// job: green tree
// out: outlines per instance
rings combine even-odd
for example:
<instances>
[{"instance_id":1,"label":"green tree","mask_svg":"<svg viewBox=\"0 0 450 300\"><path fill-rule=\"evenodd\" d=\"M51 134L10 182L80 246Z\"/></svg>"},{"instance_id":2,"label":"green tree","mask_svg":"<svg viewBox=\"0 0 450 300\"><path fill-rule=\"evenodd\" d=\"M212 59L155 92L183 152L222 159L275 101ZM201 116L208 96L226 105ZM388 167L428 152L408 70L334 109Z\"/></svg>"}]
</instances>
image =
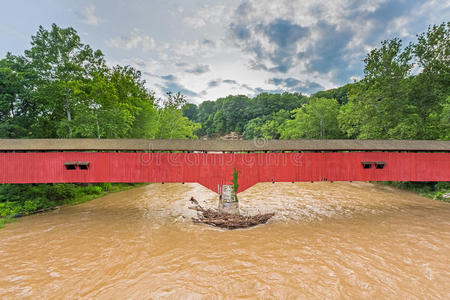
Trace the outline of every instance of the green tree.
<instances>
[{"instance_id":1,"label":"green tree","mask_svg":"<svg viewBox=\"0 0 450 300\"><path fill-rule=\"evenodd\" d=\"M443 106L440 122L440 134L439 138L445 140L450 140L450 96L448 96L446 100L446 102Z\"/></svg>"},{"instance_id":2,"label":"green tree","mask_svg":"<svg viewBox=\"0 0 450 300\"><path fill-rule=\"evenodd\" d=\"M313 138L327 139L328 138L338 138L342 137L342 133L339 128L337 118L339 111L339 107L338 103L335 99L319 98L311 98L309 103L300 108L293 110L293 115L294 119L285 121L285 122L280 130L282 139Z\"/></svg>"},{"instance_id":3,"label":"green tree","mask_svg":"<svg viewBox=\"0 0 450 300\"><path fill-rule=\"evenodd\" d=\"M244 138L248 140L254 139L258 139L263 138L263 134L261 130L263 123L264 125L264 121L263 119L258 117L253 119L248 122L244 128Z\"/></svg>"},{"instance_id":4,"label":"green tree","mask_svg":"<svg viewBox=\"0 0 450 300\"><path fill-rule=\"evenodd\" d=\"M410 46L402 51L402 43L398 38L388 41L383 41L380 48L373 49L365 59L365 78L357 84L352 85L348 94L348 103L342 107L339 119L340 128L351 138L370 139L384 139L391 138L410 139L416 137L420 122L415 106L409 103L410 81L408 77L412 67Z\"/></svg>"},{"instance_id":5,"label":"green tree","mask_svg":"<svg viewBox=\"0 0 450 300\"><path fill-rule=\"evenodd\" d=\"M197 117L199 109L198 109L197 105L190 103L186 103L182 108L183 116L187 117L188 119L193 121L197 121Z\"/></svg>"},{"instance_id":6,"label":"green tree","mask_svg":"<svg viewBox=\"0 0 450 300\"><path fill-rule=\"evenodd\" d=\"M25 51L25 58L28 66L36 76L36 86L35 97L40 100L35 103L39 106L39 117L34 125L34 135L44 137L57 137L59 133L66 127L67 131L63 136L73 136L72 127L73 111L78 99L74 97L72 87L77 85L95 72L101 72L106 69L103 55L100 50L94 51L87 45L82 44L79 37L73 28L61 28L53 24L51 30L49 31L40 26L36 35L32 37L31 49Z\"/></svg>"},{"instance_id":7,"label":"green tree","mask_svg":"<svg viewBox=\"0 0 450 300\"><path fill-rule=\"evenodd\" d=\"M320 98L336 99L340 105L346 104L348 101L348 92L352 84L348 84L341 87L324 91L320 91L310 96Z\"/></svg>"},{"instance_id":8,"label":"green tree","mask_svg":"<svg viewBox=\"0 0 450 300\"><path fill-rule=\"evenodd\" d=\"M15 138L27 135L27 130L30 124L29 123L30 119L27 118L26 109L26 104L24 82L22 74L11 69L9 60L6 58L0 61L0 137Z\"/></svg>"},{"instance_id":9,"label":"green tree","mask_svg":"<svg viewBox=\"0 0 450 300\"><path fill-rule=\"evenodd\" d=\"M261 117L255 118L249 121L245 127L244 134L244 139L258 139L262 138L267 139L279 139L280 137L282 125L285 121L290 119L290 113L282 108L280 111L274 113L270 116Z\"/></svg>"},{"instance_id":10,"label":"green tree","mask_svg":"<svg viewBox=\"0 0 450 300\"><path fill-rule=\"evenodd\" d=\"M442 132L439 124L444 112L442 109L445 104L447 98L450 94L450 22L438 25L430 26L426 32L419 35L417 43L411 46L417 67L422 70L418 74L411 79L411 92L409 96L411 104L417 107L417 111L422 123L419 127L418 138L425 139L435 139L441 137Z\"/></svg>"},{"instance_id":11,"label":"green tree","mask_svg":"<svg viewBox=\"0 0 450 300\"><path fill-rule=\"evenodd\" d=\"M155 99L153 94L147 91L145 86L145 82L142 78L141 72L129 66L115 66L111 72L110 81L112 86L111 90L116 94L116 97L109 97L109 99L117 99L117 102L109 103L105 103L108 109L114 107L119 115L118 121L122 122L122 126L126 126L129 121L129 131L125 131L125 136L136 138L151 138L156 134L157 126L157 111L155 105ZM106 94L105 101L108 99Z\"/></svg>"},{"instance_id":12,"label":"green tree","mask_svg":"<svg viewBox=\"0 0 450 300\"><path fill-rule=\"evenodd\" d=\"M194 122L183 116L183 113L181 109L187 102L185 96L178 92L176 95L169 92L166 99L163 101L162 106L158 108L158 130L155 137L162 139L193 139L197 138L194 132L200 128L200 124Z\"/></svg>"}]
</instances>

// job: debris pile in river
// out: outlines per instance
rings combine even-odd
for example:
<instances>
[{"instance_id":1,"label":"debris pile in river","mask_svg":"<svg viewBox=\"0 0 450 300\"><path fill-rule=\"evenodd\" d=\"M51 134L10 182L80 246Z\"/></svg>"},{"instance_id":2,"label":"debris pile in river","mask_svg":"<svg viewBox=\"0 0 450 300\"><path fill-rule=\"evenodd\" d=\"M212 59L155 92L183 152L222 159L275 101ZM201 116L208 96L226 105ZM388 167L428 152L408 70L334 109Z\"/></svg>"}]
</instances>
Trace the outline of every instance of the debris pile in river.
<instances>
[{"instance_id":1,"label":"debris pile in river","mask_svg":"<svg viewBox=\"0 0 450 300\"><path fill-rule=\"evenodd\" d=\"M265 224L269 219L275 215L274 213L259 214L251 216L247 216L239 214L232 214L224 212L220 212L216 210L212 209L206 209L201 206L192 196L190 200L195 206L188 207L197 211L197 218L192 218L194 223L202 223L211 225L222 228L231 229L246 228L254 226L261 224Z\"/></svg>"}]
</instances>

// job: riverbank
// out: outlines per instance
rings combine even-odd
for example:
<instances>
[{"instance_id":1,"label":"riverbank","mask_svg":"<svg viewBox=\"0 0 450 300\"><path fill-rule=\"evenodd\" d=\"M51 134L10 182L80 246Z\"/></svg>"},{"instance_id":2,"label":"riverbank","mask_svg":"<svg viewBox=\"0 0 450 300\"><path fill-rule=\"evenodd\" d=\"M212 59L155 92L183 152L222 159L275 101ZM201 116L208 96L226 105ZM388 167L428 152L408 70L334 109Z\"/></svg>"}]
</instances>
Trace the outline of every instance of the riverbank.
<instances>
[{"instance_id":1,"label":"riverbank","mask_svg":"<svg viewBox=\"0 0 450 300\"><path fill-rule=\"evenodd\" d=\"M12 222L20 217L42 212L52 210L60 206L73 205L78 204L113 193L118 192L144 185L146 183L101 183L99 184L88 184L86 185L80 184L12 184L0 185L0 229L5 224Z\"/></svg>"},{"instance_id":2,"label":"riverbank","mask_svg":"<svg viewBox=\"0 0 450 300\"><path fill-rule=\"evenodd\" d=\"M450 203L450 197L447 195L450 195L450 182L395 182L387 181L385 182L379 182L382 184L389 185L400 189L409 191L420 195L424 197L445 202Z\"/></svg>"}]
</instances>

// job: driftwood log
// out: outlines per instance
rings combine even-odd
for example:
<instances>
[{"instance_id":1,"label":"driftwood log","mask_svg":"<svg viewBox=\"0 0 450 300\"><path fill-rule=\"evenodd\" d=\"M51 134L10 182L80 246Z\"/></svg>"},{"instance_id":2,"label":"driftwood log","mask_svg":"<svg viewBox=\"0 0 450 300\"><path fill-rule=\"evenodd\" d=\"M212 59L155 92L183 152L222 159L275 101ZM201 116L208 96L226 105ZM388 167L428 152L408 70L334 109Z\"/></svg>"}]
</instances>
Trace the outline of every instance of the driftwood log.
<instances>
[{"instance_id":1,"label":"driftwood log","mask_svg":"<svg viewBox=\"0 0 450 300\"><path fill-rule=\"evenodd\" d=\"M254 226L261 224L265 224L269 219L275 215L274 213L259 214L252 216L247 216L239 214L232 214L224 212L220 212L216 210L203 208L192 196L190 200L195 206L188 207L197 211L197 218L192 218L194 223L202 223L211 225L222 228L231 229L246 228Z\"/></svg>"}]
</instances>

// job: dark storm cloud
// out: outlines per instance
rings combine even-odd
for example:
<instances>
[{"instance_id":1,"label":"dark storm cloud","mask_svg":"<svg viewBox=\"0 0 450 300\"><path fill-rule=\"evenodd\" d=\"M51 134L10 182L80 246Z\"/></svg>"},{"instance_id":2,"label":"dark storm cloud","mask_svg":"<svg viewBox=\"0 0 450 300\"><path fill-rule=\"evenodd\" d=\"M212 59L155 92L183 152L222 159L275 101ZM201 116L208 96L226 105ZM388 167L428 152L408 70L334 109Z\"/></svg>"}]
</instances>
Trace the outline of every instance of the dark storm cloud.
<instances>
[{"instance_id":1,"label":"dark storm cloud","mask_svg":"<svg viewBox=\"0 0 450 300\"><path fill-rule=\"evenodd\" d=\"M185 62L178 62L180 63L176 63L175 66L180 67L187 67L189 64Z\"/></svg>"},{"instance_id":2,"label":"dark storm cloud","mask_svg":"<svg viewBox=\"0 0 450 300\"><path fill-rule=\"evenodd\" d=\"M212 80L208 82L208 87L211 88L216 87L220 85L221 81L222 80L218 79L216 80Z\"/></svg>"},{"instance_id":3,"label":"dark storm cloud","mask_svg":"<svg viewBox=\"0 0 450 300\"><path fill-rule=\"evenodd\" d=\"M268 80L268 83L275 85L282 85L284 80L280 78L272 78Z\"/></svg>"},{"instance_id":4,"label":"dark storm cloud","mask_svg":"<svg viewBox=\"0 0 450 300\"><path fill-rule=\"evenodd\" d=\"M297 86L302 82L298 80L293 78L288 78L286 79L285 80L285 86L288 87L293 87Z\"/></svg>"},{"instance_id":5,"label":"dark storm cloud","mask_svg":"<svg viewBox=\"0 0 450 300\"><path fill-rule=\"evenodd\" d=\"M210 66L208 65L198 65L191 68L185 70L185 72L193 74L198 75L209 72L210 70Z\"/></svg>"},{"instance_id":6,"label":"dark storm cloud","mask_svg":"<svg viewBox=\"0 0 450 300\"><path fill-rule=\"evenodd\" d=\"M254 89L248 85L246 84L241 84L240 87L244 88L251 91L254 91Z\"/></svg>"},{"instance_id":7,"label":"dark storm cloud","mask_svg":"<svg viewBox=\"0 0 450 300\"><path fill-rule=\"evenodd\" d=\"M286 90L280 89L264 89L260 87L253 89L254 92L258 94L264 93L275 94L280 94L286 92Z\"/></svg>"},{"instance_id":8,"label":"dark storm cloud","mask_svg":"<svg viewBox=\"0 0 450 300\"><path fill-rule=\"evenodd\" d=\"M296 53L296 44L301 39L308 36L309 32L309 29L298 25L286 20L278 19L263 28L264 33L268 38L270 42L276 45L275 51L269 54L269 58L275 66L273 70L283 73L289 72L294 63L294 57Z\"/></svg>"},{"instance_id":9,"label":"dark storm cloud","mask_svg":"<svg viewBox=\"0 0 450 300\"><path fill-rule=\"evenodd\" d=\"M310 47L306 53L300 53L300 56L304 56L310 58L306 64L308 71L313 72L326 73L335 70L345 70L349 63L345 57L347 51L346 47L355 34L350 29L337 29L337 25L331 25L321 21L317 26L317 30L319 33L321 38L314 44Z\"/></svg>"},{"instance_id":10,"label":"dark storm cloud","mask_svg":"<svg viewBox=\"0 0 450 300\"><path fill-rule=\"evenodd\" d=\"M380 4L380 5L375 11L359 12L354 12L349 17L359 23L371 22L373 25L367 36L366 36L369 42L370 40L379 42L384 39L392 37L386 36L386 32L389 28L390 22L399 17L410 15L412 11L418 9L418 5L423 3L425 1L411 0L391 0ZM414 35L419 31L413 31Z\"/></svg>"},{"instance_id":11,"label":"dark storm cloud","mask_svg":"<svg viewBox=\"0 0 450 300\"><path fill-rule=\"evenodd\" d=\"M324 90L324 87L321 85L315 82L306 81L301 84L293 89L293 91L299 92L301 93L312 94L319 91Z\"/></svg>"},{"instance_id":12,"label":"dark storm cloud","mask_svg":"<svg viewBox=\"0 0 450 300\"><path fill-rule=\"evenodd\" d=\"M211 47L215 47L215 45L216 45L214 41L208 39L204 39L202 42L203 45Z\"/></svg>"},{"instance_id":13,"label":"dark storm cloud","mask_svg":"<svg viewBox=\"0 0 450 300\"><path fill-rule=\"evenodd\" d=\"M170 74L162 76L161 77L161 78L167 81L175 81L176 79L176 77L174 75Z\"/></svg>"},{"instance_id":14,"label":"dark storm cloud","mask_svg":"<svg viewBox=\"0 0 450 300\"><path fill-rule=\"evenodd\" d=\"M376 47L384 39L396 37L393 33L389 33L395 20L400 17L407 17L419 9L424 2L419 0L391 0L380 4L373 10L367 8L368 2L360 1L341 2L345 6L339 23L335 24L335 20L330 20L323 18L329 9L326 3L313 6L308 13L317 20L308 27L297 24L288 17L281 15L271 21L265 20L263 15L256 17L250 13L253 12L250 1L245 1L235 10L233 21L229 27L230 36L236 45L254 56L248 61L251 69L271 72L286 73L301 62L309 73L331 74L332 79L340 83L348 82L351 76L362 75L363 66L362 60L366 54L365 47ZM413 25L406 27L412 36L424 30L423 20L407 20ZM360 40L356 47L349 47L349 43L356 37ZM304 47L300 53L297 49L299 42ZM259 2L253 2L255 6ZM417 28L413 30L409 27ZM359 30L363 30L363 35ZM359 56L359 60L354 59Z\"/></svg>"},{"instance_id":15,"label":"dark storm cloud","mask_svg":"<svg viewBox=\"0 0 450 300\"><path fill-rule=\"evenodd\" d=\"M238 85L242 87L236 80L226 79L224 80L220 78L217 79L209 81L207 85L208 85L209 88L212 88L220 86L223 83L233 85ZM246 88L248 87L243 87Z\"/></svg>"},{"instance_id":16,"label":"dark storm cloud","mask_svg":"<svg viewBox=\"0 0 450 300\"><path fill-rule=\"evenodd\" d=\"M299 92L309 94L325 89L321 85L315 82L307 81L301 81L294 78L288 77L290 78L277 78L276 77L269 79L267 82L276 86L282 87L292 92Z\"/></svg>"},{"instance_id":17,"label":"dark storm cloud","mask_svg":"<svg viewBox=\"0 0 450 300\"><path fill-rule=\"evenodd\" d=\"M159 77L165 81L162 85L158 85L164 93L171 92L175 93L178 92L190 97L195 97L199 95L197 93L186 88L178 82L178 80L174 75L170 74L169 75L161 76Z\"/></svg>"},{"instance_id":18,"label":"dark storm cloud","mask_svg":"<svg viewBox=\"0 0 450 300\"><path fill-rule=\"evenodd\" d=\"M179 92L184 95L191 97L195 97L199 95L197 93L186 88L182 85L176 82L169 82L167 83L161 87L163 92L167 93L168 92L172 92L174 93Z\"/></svg>"},{"instance_id":19,"label":"dark storm cloud","mask_svg":"<svg viewBox=\"0 0 450 300\"><path fill-rule=\"evenodd\" d=\"M331 72L336 82L342 84L349 82L350 77L362 75L364 65L362 61L367 54L363 49L348 48L348 44L354 37L356 33L355 28L339 28L335 25L331 25L325 22L318 22L317 27L322 37L308 51L305 55L309 58L313 57L306 65L308 71L323 73ZM361 43L370 47L378 47L382 40L397 37L399 33L388 33L389 29L392 29L392 22L398 18L411 15L412 11L416 10L423 1L411 0L393 0L382 3L375 11L362 11L354 8L348 17L354 24L363 25L372 24L362 37ZM422 30L419 28L413 29L408 25L408 29L412 36ZM360 60L355 61L355 55L359 56ZM413 24L420 23L420 20L415 20ZM405 45L411 40L405 40Z\"/></svg>"},{"instance_id":20,"label":"dark storm cloud","mask_svg":"<svg viewBox=\"0 0 450 300\"><path fill-rule=\"evenodd\" d=\"M237 81L229 79L225 79L227 80L223 80L224 83L231 84L238 84Z\"/></svg>"},{"instance_id":21,"label":"dark storm cloud","mask_svg":"<svg viewBox=\"0 0 450 300\"><path fill-rule=\"evenodd\" d=\"M287 48L289 47L303 37L307 36L308 32L307 28L303 27L286 20L280 19L276 19L276 20L263 27L262 29L271 42L275 43L278 47L283 48Z\"/></svg>"},{"instance_id":22,"label":"dark storm cloud","mask_svg":"<svg viewBox=\"0 0 450 300\"><path fill-rule=\"evenodd\" d=\"M280 78L272 78L268 80L268 83L270 83L277 86L281 85L285 87L293 87L298 86L301 82L302 81L292 78L288 78L284 79Z\"/></svg>"},{"instance_id":23,"label":"dark storm cloud","mask_svg":"<svg viewBox=\"0 0 450 300\"><path fill-rule=\"evenodd\" d=\"M234 37L240 40L246 40L250 38L251 37L251 33L249 29L247 29L245 25L232 23L230 26L230 29L233 36Z\"/></svg>"},{"instance_id":24,"label":"dark storm cloud","mask_svg":"<svg viewBox=\"0 0 450 300\"><path fill-rule=\"evenodd\" d=\"M293 23L291 21L282 19L276 19L268 24L258 23L259 24L232 23L229 28L231 35L246 51L255 55L256 60L251 62L251 68L257 70L266 70L284 73L288 72L292 67L294 62L293 58L296 54L296 43L309 35L309 29ZM264 35L270 43L274 46L274 50L269 51L263 47L261 41L257 38ZM275 66L270 68L260 61L267 58Z\"/></svg>"},{"instance_id":25,"label":"dark storm cloud","mask_svg":"<svg viewBox=\"0 0 450 300\"><path fill-rule=\"evenodd\" d=\"M237 17L245 18L249 12L253 9L251 3L247 1L245 1L239 5L236 10L235 13Z\"/></svg>"}]
</instances>

